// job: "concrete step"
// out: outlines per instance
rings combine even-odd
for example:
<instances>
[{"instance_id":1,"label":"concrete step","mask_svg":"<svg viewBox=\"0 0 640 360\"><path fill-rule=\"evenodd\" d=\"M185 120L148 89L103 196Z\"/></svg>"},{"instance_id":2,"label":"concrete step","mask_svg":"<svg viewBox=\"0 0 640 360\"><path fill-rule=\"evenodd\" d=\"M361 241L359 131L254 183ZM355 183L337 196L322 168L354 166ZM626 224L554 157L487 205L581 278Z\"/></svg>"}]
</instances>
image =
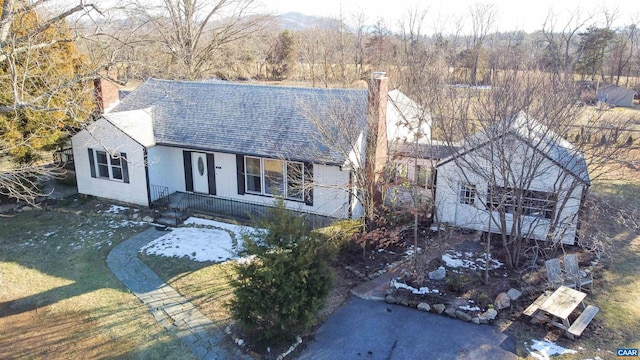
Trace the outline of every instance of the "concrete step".
<instances>
[{"instance_id":1,"label":"concrete step","mask_svg":"<svg viewBox=\"0 0 640 360\"><path fill-rule=\"evenodd\" d=\"M155 223L158 224L170 227L176 227L180 224L181 224L184 219L177 219L174 217L160 217L155 219Z\"/></svg>"}]
</instances>

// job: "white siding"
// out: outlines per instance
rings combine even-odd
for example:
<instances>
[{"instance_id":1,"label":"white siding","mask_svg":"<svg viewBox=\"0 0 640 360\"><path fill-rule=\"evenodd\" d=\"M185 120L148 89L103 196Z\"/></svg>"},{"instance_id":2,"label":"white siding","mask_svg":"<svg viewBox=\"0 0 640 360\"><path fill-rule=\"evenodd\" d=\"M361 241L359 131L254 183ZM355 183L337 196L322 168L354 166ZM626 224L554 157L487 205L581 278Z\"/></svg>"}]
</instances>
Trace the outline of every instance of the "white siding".
<instances>
[{"instance_id":1,"label":"white siding","mask_svg":"<svg viewBox=\"0 0 640 360\"><path fill-rule=\"evenodd\" d=\"M343 218L349 217L349 196L347 191L349 180L349 171L341 171L339 167L313 164L314 185L314 198L313 205L309 206L302 202L286 200L286 205L289 209L316 213L328 216ZM150 184L169 187L170 192L181 191L186 191L185 178L185 172L183 160L183 150L189 149L176 148L161 146L155 146L148 151L149 176ZM214 152L216 187L216 196L243 201L272 205L274 201L273 197L250 194L239 195L237 187L237 178L236 155Z\"/></svg>"},{"instance_id":2,"label":"white siding","mask_svg":"<svg viewBox=\"0 0 640 360\"><path fill-rule=\"evenodd\" d=\"M123 132L147 148L155 145L155 141L151 115L151 109L144 109L140 110L127 111L107 114L103 115L106 118Z\"/></svg>"},{"instance_id":3,"label":"white siding","mask_svg":"<svg viewBox=\"0 0 640 360\"><path fill-rule=\"evenodd\" d=\"M72 143L78 190L79 193L140 205L149 206L148 202L144 150L142 146L104 119L100 119L72 137ZM130 183L120 181L91 177L88 148L96 150L104 150L111 153L126 153Z\"/></svg>"},{"instance_id":4,"label":"white siding","mask_svg":"<svg viewBox=\"0 0 640 360\"><path fill-rule=\"evenodd\" d=\"M169 193L173 193L177 191L185 191L185 178L182 149L172 147L160 146L154 146L148 150L147 160L149 172L149 181L150 185L164 186L169 189Z\"/></svg>"},{"instance_id":5,"label":"white siding","mask_svg":"<svg viewBox=\"0 0 640 360\"><path fill-rule=\"evenodd\" d=\"M446 224L482 231L489 231L489 212L486 207L488 184L487 177L477 173L462 162L451 161L437 168L437 179L435 203L437 216L436 221ZM529 188L531 190L554 192L558 194L556 209L561 211L555 238L566 244L573 244L575 238L581 201L585 186L581 183L576 187L576 178L566 173L556 164L546 160L533 180ZM546 239L551 221L550 219L522 216L524 233L528 233L530 238L541 239ZM461 203L459 197L459 187L461 183L476 185L476 200L473 205ZM497 226L499 222L497 217L491 223L491 232L498 233ZM480 168L487 168L490 164L478 162L477 158L469 163L477 162ZM511 225L509 218L510 214L507 214L507 226ZM523 153L522 158L533 155ZM473 151L465 156L474 156ZM518 164L510 164L517 169Z\"/></svg>"}]
</instances>

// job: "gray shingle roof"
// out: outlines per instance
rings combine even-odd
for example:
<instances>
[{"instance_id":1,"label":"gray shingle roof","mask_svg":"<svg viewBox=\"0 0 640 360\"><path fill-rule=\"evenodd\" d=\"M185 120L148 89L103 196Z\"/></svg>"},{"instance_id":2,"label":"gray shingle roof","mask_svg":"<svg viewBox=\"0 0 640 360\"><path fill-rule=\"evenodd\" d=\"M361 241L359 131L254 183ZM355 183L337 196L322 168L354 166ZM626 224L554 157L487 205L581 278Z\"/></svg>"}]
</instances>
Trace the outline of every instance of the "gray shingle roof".
<instances>
[{"instance_id":1,"label":"gray shingle roof","mask_svg":"<svg viewBox=\"0 0 640 360\"><path fill-rule=\"evenodd\" d=\"M577 149L570 143L544 125L532 118L526 113L521 111L513 116L495 124L486 129L480 131L465 140L465 145L455 154L450 157L439 162L437 166L440 166L450 161L457 156L461 156L489 143L497 138L511 134L519 138L530 146L536 149L567 171L575 176L589 186L590 180L587 164L582 152Z\"/></svg>"},{"instance_id":2,"label":"gray shingle roof","mask_svg":"<svg viewBox=\"0 0 640 360\"><path fill-rule=\"evenodd\" d=\"M363 132L366 124L368 91L364 89L337 89L288 87L220 82L190 82L149 79L124 99L111 113L152 107L153 127L157 144L212 151L269 157L280 157L293 160L341 164L346 160L342 153L326 146L318 137L315 123L306 114L315 113L314 119L324 119L339 106L347 106L351 118L362 126Z\"/></svg>"}]
</instances>

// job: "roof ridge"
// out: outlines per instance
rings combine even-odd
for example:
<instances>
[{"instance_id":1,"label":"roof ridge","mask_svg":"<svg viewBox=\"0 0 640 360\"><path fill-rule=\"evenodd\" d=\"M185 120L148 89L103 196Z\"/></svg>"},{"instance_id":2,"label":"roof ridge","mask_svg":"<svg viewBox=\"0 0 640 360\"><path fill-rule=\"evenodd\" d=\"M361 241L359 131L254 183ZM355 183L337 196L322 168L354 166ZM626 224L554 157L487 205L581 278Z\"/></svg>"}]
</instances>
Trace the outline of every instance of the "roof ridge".
<instances>
[{"instance_id":1,"label":"roof ridge","mask_svg":"<svg viewBox=\"0 0 640 360\"><path fill-rule=\"evenodd\" d=\"M302 90L325 91L354 92L365 92L369 89L363 88L337 88L315 87L280 85L257 83L248 83L227 81L223 80L219 82L192 81L186 80L158 79L160 78L149 78L142 83L152 82L152 81L164 83L172 83L192 85L203 86L250 86L263 88L286 89L298 89Z\"/></svg>"}]
</instances>

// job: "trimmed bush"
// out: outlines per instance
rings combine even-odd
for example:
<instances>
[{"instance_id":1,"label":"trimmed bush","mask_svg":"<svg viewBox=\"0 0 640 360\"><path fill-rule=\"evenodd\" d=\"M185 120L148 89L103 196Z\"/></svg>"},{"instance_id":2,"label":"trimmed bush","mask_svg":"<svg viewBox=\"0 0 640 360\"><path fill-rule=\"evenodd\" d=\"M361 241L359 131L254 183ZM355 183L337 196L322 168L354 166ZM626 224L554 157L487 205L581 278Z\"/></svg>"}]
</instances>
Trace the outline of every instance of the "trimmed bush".
<instances>
[{"instance_id":1,"label":"trimmed bush","mask_svg":"<svg viewBox=\"0 0 640 360\"><path fill-rule=\"evenodd\" d=\"M286 209L282 200L277 200L276 206L259 225L262 230L243 234L244 250L242 255L251 260L237 261L235 265L236 277L230 280L235 298L228 303L231 314L247 334L257 341L260 347L275 346L291 340L315 323L317 311L322 307L331 287L331 273L328 265L332 254L322 235L316 232L308 231L302 220Z\"/></svg>"}]
</instances>

